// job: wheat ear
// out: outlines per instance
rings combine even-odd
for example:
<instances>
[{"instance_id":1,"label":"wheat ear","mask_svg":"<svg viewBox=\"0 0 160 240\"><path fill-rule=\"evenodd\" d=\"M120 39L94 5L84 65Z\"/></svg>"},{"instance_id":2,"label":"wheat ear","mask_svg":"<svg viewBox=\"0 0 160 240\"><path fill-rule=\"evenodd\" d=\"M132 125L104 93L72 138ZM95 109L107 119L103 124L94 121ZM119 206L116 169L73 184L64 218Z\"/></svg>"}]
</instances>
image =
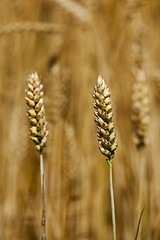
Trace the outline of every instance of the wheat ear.
<instances>
[{"instance_id":1,"label":"wheat ear","mask_svg":"<svg viewBox=\"0 0 160 240\"><path fill-rule=\"evenodd\" d=\"M71 83L71 75L69 70L67 67L63 67L61 64L57 63L53 65L50 71L48 89L47 96L46 100L48 108L47 109L48 117L48 121L55 124L59 122L61 120L59 119L64 119L66 118L69 104L70 91Z\"/></svg>"},{"instance_id":2,"label":"wheat ear","mask_svg":"<svg viewBox=\"0 0 160 240\"><path fill-rule=\"evenodd\" d=\"M146 79L145 71L141 69L138 69L137 72L134 87L133 85L132 104L132 121L134 133L134 142L138 150L140 161L140 168L139 166L140 172L140 179L139 200L139 212L141 208L144 208L148 210L146 212L145 210L145 215L143 219L142 226L142 234L144 238L146 238L148 233L147 234L148 228L148 213L149 215L148 209L149 205L148 200L148 192L147 171L147 162L145 148L148 142L148 129L150 122L150 117L149 115L150 107L148 95L149 91Z\"/></svg>"},{"instance_id":3,"label":"wheat ear","mask_svg":"<svg viewBox=\"0 0 160 240\"><path fill-rule=\"evenodd\" d=\"M117 145L116 136L114 126L112 119L112 107L111 103L110 92L101 76L99 76L97 82L98 83L94 86L94 90L93 97L95 101L94 106L95 110L94 114L95 116L95 120L97 127L97 136L99 144L99 148L102 154L106 156L106 158L109 168L109 179L110 184L111 206L112 215L113 235L113 240L116 240L116 223L115 216L114 195L113 191L112 174L112 161Z\"/></svg>"},{"instance_id":4,"label":"wheat ear","mask_svg":"<svg viewBox=\"0 0 160 240\"><path fill-rule=\"evenodd\" d=\"M134 87L133 85L132 104L132 121L134 129L134 144L135 142L137 148L140 149L146 146L148 139L148 129L150 121L149 112L150 108L149 105L149 101L148 96L149 90L147 84L146 78L144 70L137 70L137 72Z\"/></svg>"},{"instance_id":5,"label":"wheat ear","mask_svg":"<svg viewBox=\"0 0 160 240\"><path fill-rule=\"evenodd\" d=\"M134 142L138 150L140 161L139 167L140 173L139 180L140 178L139 197L139 209L144 208L146 209L142 224L142 238L146 239L149 234L149 227L148 223L149 219L149 201L147 175L147 163L145 146L147 145L148 141L148 130L150 122L150 116L149 111L150 113L149 90L147 80L146 68L146 64L147 50L145 47L145 42L147 38L146 33L146 27L141 19L141 15L137 15L133 22L133 36L134 36L132 44L133 66L132 74L133 74L134 81L132 99L132 121L134 137Z\"/></svg>"},{"instance_id":6,"label":"wheat ear","mask_svg":"<svg viewBox=\"0 0 160 240\"><path fill-rule=\"evenodd\" d=\"M40 164L41 184L42 205L42 224L41 235L41 239L44 240L46 239L46 235L45 228L46 224L45 203L45 186L44 177L43 156L43 150L46 145L47 141L48 130L47 129L47 122L45 116L45 111L43 101L43 86L40 82L39 76L38 76L36 72L28 76L27 81L26 100L28 108L27 112L31 127L30 128L30 139L35 143L37 151L40 153Z\"/></svg>"},{"instance_id":7,"label":"wheat ear","mask_svg":"<svg viewBox=\"0 0 160 240\"><path fill-rule=\"evenodd\" d=\"M134 81L132 97L132 121L134 133L134 142L136 146L138 149L142 149L147 143L148 133L148 129L150 121L149 112L150 108L148 95L149 91L147 82L146 71L146 56L145 45L146 31L145 27L146 27L142 21L140 16L137 16L137 17L133 23L133 27L134 35L132 44L132 48L133 66L132 73Z\"/></svg>"}]
</instances>

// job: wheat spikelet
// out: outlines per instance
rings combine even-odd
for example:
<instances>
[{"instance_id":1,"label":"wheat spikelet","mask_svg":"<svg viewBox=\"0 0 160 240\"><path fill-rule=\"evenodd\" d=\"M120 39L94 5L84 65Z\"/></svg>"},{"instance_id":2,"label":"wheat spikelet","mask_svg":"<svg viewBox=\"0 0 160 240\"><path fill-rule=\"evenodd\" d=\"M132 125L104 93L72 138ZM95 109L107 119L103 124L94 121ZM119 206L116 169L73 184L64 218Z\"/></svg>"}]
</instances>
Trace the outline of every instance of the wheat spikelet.
<instances>
[{"instance_id":1,"label":"wheat spikelet","mask_svg":"<svg viewBox=\"0 0 160 240\"><path fill-rule=\"evenodd\" d=\"M43 101L43 86L44 85L40 84L40 80L36 72L31 74L27 77L27 81L26 100L28 108L28 116L30 123L31 127L30 128L30 137L32 141L36 144L36 147L37 151L42 152L43 148L46 146L47 140L48 131L47 130L47 122L45 116L45 111Z\"/></svg>"},{"instance_id":2,"label":"wheat spikelet","mask_svg":"<svg viewBox=\"0 0 160 240\"><path fill-rule=\"evenodd\" d=\"M48 118L51 123L57 123L60 119L64 119L66 117L68 109L70 92L71 78L70 72L68 68L64 67L57 63L51 68L49 80L48 89L48 96L46 100L47 102Z\"/></svg>"},{"instance_id":3,"label":"wheat spikelet","mask_svg":"<svg viewBox=\"0 0 160 240\"><path fill-rule=\"evenodd\" d=\"M114 153L117 147L116 135L115 132L114 125L112 119L112 108L110 96L110 92L101 76L99 76L97 82L98 83L94 86L94 90L93 97L95 101L94 106L95 110L94 115L95 113L95 121L98 129L97 131L97 135L99 144L99 148L102 154L103 154L107 157L107 161L109 161L114 157Z\"/></svg>"},{"instance_id":4,"label":"wheat spikelet","mask_svg":"<svg viewBox=\"0 0 160 240\"><path fill-rule=\"evenodd\" d=\"M63 26L59 24L48 23L40 22L12 22L10 23L5 25L1 25L0 28L0 36L14 34L27 32L42 33L63 33Z\"/></svg>"}]
</instances>

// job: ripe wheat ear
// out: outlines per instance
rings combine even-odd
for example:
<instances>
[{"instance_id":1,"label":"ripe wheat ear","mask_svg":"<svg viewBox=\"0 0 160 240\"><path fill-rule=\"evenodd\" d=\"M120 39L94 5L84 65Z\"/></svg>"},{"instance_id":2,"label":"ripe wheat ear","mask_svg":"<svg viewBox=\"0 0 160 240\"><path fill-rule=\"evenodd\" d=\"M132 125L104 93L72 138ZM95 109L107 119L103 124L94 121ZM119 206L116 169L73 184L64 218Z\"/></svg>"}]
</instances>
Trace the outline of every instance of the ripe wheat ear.
<instances>
[{"instance_id":1,"label":"ripe wheat ear","mask_svg":"<svg viewBox=\"0 0 160 240\"><path fill-rule=\"evenodd\" d=\"M102 154L106 156L106 158L109 168L110 193L111 197L112 222L113 226L113 240L116 240L116 224L115 215L114 196L113 192L112 173L112 161L117 145L116 136L114 126L112 119L112 107L111 103L110 92L101 76L99 76L97 82L98 83L94 86L94 90L93 97L95 101L94 106L95 110L94 114L95 116L95 120L97 127L97 136L99 144L99 148Z\"/></svg>"},{"instance_id":2,"label":"ripe wheat ear","mask_svg":"<svg viewBox=\"0 0 160 240\"><path fill-rule=\"evenodd\" d=\"M45 228L46 224L45 203L45 186L44 177L43 156L43 150L46 145L47 141L48 130L47 129L47 122L45 116L45 112L43 100L43 86L40 82L39 76L38 76L36 72L31 74L30 74L27 79L26 101L27 102L28 110L27 112L31 127L30 128L30 139L34 142L36 146L36 150L40 153L40 164L41 184L42 205L42 224L41 235L41 239L44 240L46 239L46 233Z\"/></svg>"}]
</instances>

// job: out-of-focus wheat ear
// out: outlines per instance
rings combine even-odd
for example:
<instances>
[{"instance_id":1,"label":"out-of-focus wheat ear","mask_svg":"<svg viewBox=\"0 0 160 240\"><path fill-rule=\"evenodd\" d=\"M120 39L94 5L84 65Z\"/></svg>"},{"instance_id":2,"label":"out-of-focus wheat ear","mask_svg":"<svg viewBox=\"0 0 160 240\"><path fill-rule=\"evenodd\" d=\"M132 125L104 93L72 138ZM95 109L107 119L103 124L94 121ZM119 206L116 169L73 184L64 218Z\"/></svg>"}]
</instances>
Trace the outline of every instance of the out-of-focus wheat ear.
<instances>
[{"instance_id":1,"label":"out-of-focus wheat ear","mask_svg":"<svg viewBox=\"0 0 160 240\"><path fill-rule=\"evenodd\" d=\"M138 69L145 69L147 61L147 51L146 47L147 33L146 25L144 23L140 14L139 15L137 14L133 20L132 23L131 28L132 26L132 36L131 49L131 53L133 61L132 71L133 75L137 72L135 71Z\"/></svg>"},{"instance_id":2,"label":"out-of-focus wheat ear","mask_svg":"<svg viewBox=\"0 0 160 240\"><path fill-rule=\"evenodd\" d=\"M132 120L134 135L134 142L137 148L140 149L146 146L146 145L148 141L148 130L150 122L150 114L149 116L150 108L149 99L148 97L149 91L145 73L144 70L140 70L140 68L137 72L135 82L133 86L132 101Z\"/></svg>"},{"instance_id":3,"label":"out-of-focus wheat ear","mask_svg":"<svg viewBox=\"0 0 160 240\"><path fill-rule=\"evenodd\" d=\"M69 69L66 67L61 66L61 64L57 63L50 69L48 84L47 83L48 88L46 89L47 93L46 99L47 107L47 113L48 119L51 124L55 124L59 122L59 120L64 119L66 118L68 111L69 101L70 95L71 79L71 75Z\"/></svg>"},{"instance_id":4,"label":"out-of-focus wheat ear","mask_svg":"<svg viewBox=\"0 0 160 240\"><path fill-rule=\"evenodd\" d=\"M133 27L133 31L132 52L133 64L132 71L133 81L134 79L132 98L132 118L134 137L134 142L136 146L138 149L142 148L146 145L147 141L148 131L150 121L149 110L150 112L149 96L148 98L149 92L147 79L146 68L146 62L147 54L145 48L146 29L140 17L138 17L138 18L134 20L132 27Z\"/></svg>"},{"instance_id":5,"label":"out-of-focus wheat ear","mask_svg":"<svg viewBox=\"0 0 160 240\"><path fill-rule=\"evenodd\" d=\"M97 83L94 87L93 97L94 99L94 106L95 110L94 112L95 118L95 122L97 126L97 136L99 144L99 148L102 154L106 156L107 162L109 166L109 180L110 184L111 206L112 216L113 234L113 240L116 240L116 224L115 215L114 196L113 192L112 173L112 160L114 156L115 151L117 147L116 135L112 118L112 108L110 94L109 87L108 89L104 80L103 80L101 76L99 76L97 82Z\"/></svg>"},{"instance_id":6,"label":"out-of-focus wheat ear","mask_svg":"<svg viewBox=\"0 0 160 240\"><path fill-rule=\"evenodd\" d=\"M132 114L133 138L135 144L138 150L139 158L139 182L140 180L139 189L139 194L138 211L141 211L142 208L145 208L145 217L143 218L141 235L142 239L146 239L150 236L149 229L149 201L147 171L147 162L145 148L148 142L148 133L150 122L150 108L149 93L149 89L147 79L147 55L148 53L146 45L147 37L147 27L144 23L141 16L140 11L133 21L132 27L133 35L132 46L131 44L132 50L132 54L133 62L132 73L134 84L133 83L132 100Z\"/></svg>"},{"instance_id":7,"label":"out-of-focus wheat ear","mask_svg":"<svg viewBox=\"0 0 160 240\"><path fill-rule=\"evenodd\" d=\"M28 109L27 112L30 124L30 139L35 143L37 151L40 153L40 165L41 185L42 205L42 220L41 235L41 239L44 240L46 239L46 234L45 230L46 224L45 203L45 187L44 176L43 155L43 150L46 145L47 141L48 130L47 129L47 121L46 121L44 105L43 100L43 86L40 82L40 78L36 72L31 74L30 74L27 79L27 80L26 100Z\"/></svg>"}]
</instances>

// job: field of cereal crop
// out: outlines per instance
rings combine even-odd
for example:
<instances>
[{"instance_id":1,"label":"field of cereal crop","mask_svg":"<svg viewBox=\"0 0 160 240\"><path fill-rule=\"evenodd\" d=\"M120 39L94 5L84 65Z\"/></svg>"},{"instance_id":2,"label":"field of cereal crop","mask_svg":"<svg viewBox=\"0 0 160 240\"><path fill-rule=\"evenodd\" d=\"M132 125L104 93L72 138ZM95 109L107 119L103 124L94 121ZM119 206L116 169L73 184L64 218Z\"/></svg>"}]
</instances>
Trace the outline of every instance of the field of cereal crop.
<instances>
[{"instance_id":1,"label":"field of cereal crop","mask_svg":"<svg viewBox=\"0 0 160 240\"><path fill-rule=\"evenodd\" d=\"M160 0L42 0L24 1L0 0L0 134L0 239L7 240L45 240L45 236L41 236L41 231L46 233L46 240L105 240L113 239L111 203L110 199L109 164L113 166L113 185L115 205L116 231L118 240L138 239L145 240L160 240L160 53L159 49L160 35ZM44 178L39 158L43 154L44 164ZM42 217L42 205L45 197L45 216ZM137 228L140 215L144 208L138 233ZM97 82L98 76L102 77L107 87L102 84L103 81ZM46 223L42 228L40 223L44 218ZM43 191L43 179L45 183L45 195ZM109 115L103 116L112 112L114 116ZM39 80L43 86L43 91L40 85ZM118 145L116 150L116 141Z\"/></svg>"}]
</instances>

